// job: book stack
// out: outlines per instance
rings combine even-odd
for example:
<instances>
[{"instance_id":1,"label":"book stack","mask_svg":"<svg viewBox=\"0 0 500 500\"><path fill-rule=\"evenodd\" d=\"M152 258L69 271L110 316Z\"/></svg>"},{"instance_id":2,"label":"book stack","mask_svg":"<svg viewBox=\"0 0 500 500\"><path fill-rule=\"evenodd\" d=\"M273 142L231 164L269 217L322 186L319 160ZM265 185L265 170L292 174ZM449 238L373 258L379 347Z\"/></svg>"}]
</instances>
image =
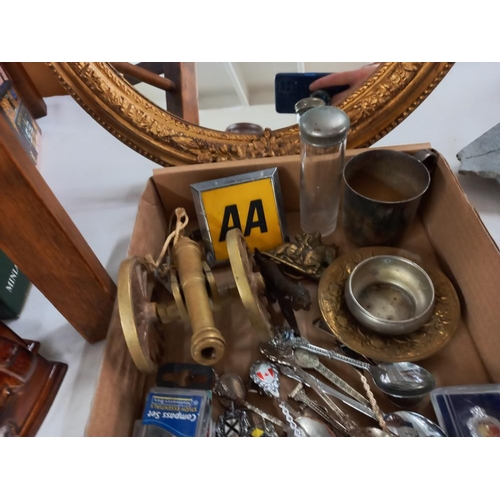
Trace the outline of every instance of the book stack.
<instances>
[{"instance_id":1,"label":"book stack","mask_svg":"<svg viewBox=\"0 0 500 500\"><path fill-rule=\"evenodd\" d=\"M33 117L22 101L6 71L0 63L0 119L4 119L15 132L21 143L36 165L40 151L41 141L41 130ZM2 250L0 241L0 319L11 319L19 316L25 303L30 286L30 282L14 262L13 263Z\"/></svg>"}]
</instances>

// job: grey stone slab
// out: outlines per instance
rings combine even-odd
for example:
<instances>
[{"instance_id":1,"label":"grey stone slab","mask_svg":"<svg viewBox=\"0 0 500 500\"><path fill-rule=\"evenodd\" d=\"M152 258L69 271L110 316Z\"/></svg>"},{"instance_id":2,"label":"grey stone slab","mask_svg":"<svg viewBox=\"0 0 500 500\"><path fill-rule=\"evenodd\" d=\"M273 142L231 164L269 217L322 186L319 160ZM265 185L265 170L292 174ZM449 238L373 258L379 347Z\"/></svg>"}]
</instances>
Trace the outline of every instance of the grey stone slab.
<instances>
[{"instance_id":1,"label":"grey stone slab","mask_svg":"<svg viewBox=\"0 0 500 500\"><path fill-rule=\"evenodd\" d=\"M458 153L457 157L460 161L459 173L480 176L485 178L500 179L500 123L499 123L469 144Z\"/></svg>"}]
</instances>

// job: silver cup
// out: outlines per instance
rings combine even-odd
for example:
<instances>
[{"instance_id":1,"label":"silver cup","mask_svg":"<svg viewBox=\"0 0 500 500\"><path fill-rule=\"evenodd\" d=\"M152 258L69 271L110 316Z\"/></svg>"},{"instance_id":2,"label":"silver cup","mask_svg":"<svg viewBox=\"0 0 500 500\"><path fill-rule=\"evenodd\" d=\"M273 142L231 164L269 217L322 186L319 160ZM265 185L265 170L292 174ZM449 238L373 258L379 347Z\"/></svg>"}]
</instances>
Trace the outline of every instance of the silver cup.
<instances>
[{"instance_id":1,"label":"silver cup","mask_svg":"<svg viewBox=\"0 0 500 500\"><path fill-rule=\"evenodd\" d=\"M427 165L435 163L437 157L435 153L429 150L421 150L413 156L405 153L389 150L369 150L352 158L345 167L343 174L345 185L343 209L343 226L349 239L359 246L393 246L401 239L413 220L422 197L429 187L431 178Z\"/></svg>"}]
</instances>

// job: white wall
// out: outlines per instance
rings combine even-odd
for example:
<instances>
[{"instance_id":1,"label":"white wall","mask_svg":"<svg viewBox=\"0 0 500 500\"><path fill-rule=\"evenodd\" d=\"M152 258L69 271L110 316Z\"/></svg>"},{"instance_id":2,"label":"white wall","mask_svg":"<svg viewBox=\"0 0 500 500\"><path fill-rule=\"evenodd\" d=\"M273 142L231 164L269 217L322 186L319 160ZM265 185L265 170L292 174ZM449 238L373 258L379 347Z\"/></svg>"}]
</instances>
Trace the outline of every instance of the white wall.
<instances>
[{"instance_id":1,"label":"white wall","mask_svg":"<svg viewBox=\"0 0 500 500\"><path fill-rule=\"evenodd\" d=\"M245 107L241 106L237 107L217 109L203 110L199 110L200 125L217 130L225 130L228 125L239 122L248 122L257 124L265 128L269 128L273 129L282 128L296 123L294 114L278 114L275 110L274 104L264 104Z\"/></svg>"},{"instance_id":2,"label":"white wall","mask_svg":"<svg viewBox=\"0 0 500 500\"><path fill-rule=\"evenodd\" d=\"M199 105L200 125L218 130L224 130L228 125L239 122L249 122L273 129L285 127L296 123L293 115L277 114L274 108L274 75L279 72L337 72L353 70L367 63L363 62L312 62L296 63L247 62L233 63L205 62L196 64ZM160 107L165 108L166 103L165 92L146 84L142 83L136 86L137 90ZM234 87L234 79L229 78L227 67L229 63L236 71L240 88L246 92L250 106L243 106Z\"/></svg>"}]
</instances>

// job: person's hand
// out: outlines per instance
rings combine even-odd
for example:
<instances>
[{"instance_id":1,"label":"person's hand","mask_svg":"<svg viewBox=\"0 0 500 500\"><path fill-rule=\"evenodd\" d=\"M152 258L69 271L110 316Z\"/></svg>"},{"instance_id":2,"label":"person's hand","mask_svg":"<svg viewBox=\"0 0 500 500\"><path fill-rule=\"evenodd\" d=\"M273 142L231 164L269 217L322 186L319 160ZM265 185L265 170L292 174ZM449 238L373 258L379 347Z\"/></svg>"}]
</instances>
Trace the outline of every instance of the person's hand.
<instances>
[{"instance_id":1,"label":"person's hand","mask_svg":"<svg viewBox=\"0 0 500 500\"><path fill-rule=\"evenodd\" d=\"M311 92L325 88L334 86L349 85L350 88L332 97L332 104L336 104L342 101L356 90L377 70L380 63L374 63L362 67L356 70L337 73L333 73L318 79L311 84L309 88Z\"/></svg>"}]
</instances>

